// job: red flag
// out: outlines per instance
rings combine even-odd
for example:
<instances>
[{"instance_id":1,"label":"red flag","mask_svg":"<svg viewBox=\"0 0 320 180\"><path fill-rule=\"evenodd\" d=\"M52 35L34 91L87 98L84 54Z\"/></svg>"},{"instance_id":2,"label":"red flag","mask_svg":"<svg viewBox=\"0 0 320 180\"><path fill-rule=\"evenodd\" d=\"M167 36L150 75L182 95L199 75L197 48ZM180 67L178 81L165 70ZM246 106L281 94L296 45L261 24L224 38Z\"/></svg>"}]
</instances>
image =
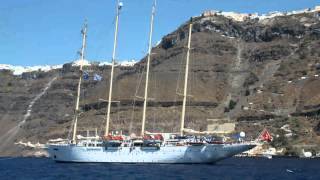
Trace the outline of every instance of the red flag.
<instances>
[{"instance_id":1,"label":"red flag","mask_svg":"<svg viewBox=\"0 0 320 180\"><path fill-rule=\"evenodd\" d=\"M272 139L272 137L269 132L265 129L264 129L260 136L260 140L266 141L270 142Z\"/></svg>"}]
</instances>

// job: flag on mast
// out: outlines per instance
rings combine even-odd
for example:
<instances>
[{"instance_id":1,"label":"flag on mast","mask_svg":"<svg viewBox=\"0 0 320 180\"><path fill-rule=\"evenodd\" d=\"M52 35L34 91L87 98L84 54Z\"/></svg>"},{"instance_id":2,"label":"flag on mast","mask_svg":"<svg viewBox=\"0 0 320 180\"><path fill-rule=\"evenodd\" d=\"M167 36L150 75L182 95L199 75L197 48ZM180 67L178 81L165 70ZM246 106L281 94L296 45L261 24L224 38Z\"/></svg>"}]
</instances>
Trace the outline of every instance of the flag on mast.
<instances>
[{"instance_id":1,"label":"flag on mast","mask_svg":"<svg viewBox=\"0 0 320 180\"><path fill-rule=\"evenodd\" d=\"M259 138L260 140L269 142L273 140L271 139L273 139L271 135L267 130L268 129L264 129L260 135Z\"/></svg>"},{"instance_id":2,"label":"flag on mast","mask_svg":"<svg viewBox=\"0 0 320 180\"><path fill-rule=\"evenodd\" d=\"M93 80L96 81L101 81L102 79L103 78L99 75L95 73L93 77Z\"/></svg>"},{"instance_id":3,"label":"flag on mast","mask_svg":"<svg viewBox=\"0 0 320 180\"><path fill-rule=\"evenodd\" d=\"M85 71L83 73L83 79L85 80L89 80L89 73Z\"/></svg>"}]
</instances>

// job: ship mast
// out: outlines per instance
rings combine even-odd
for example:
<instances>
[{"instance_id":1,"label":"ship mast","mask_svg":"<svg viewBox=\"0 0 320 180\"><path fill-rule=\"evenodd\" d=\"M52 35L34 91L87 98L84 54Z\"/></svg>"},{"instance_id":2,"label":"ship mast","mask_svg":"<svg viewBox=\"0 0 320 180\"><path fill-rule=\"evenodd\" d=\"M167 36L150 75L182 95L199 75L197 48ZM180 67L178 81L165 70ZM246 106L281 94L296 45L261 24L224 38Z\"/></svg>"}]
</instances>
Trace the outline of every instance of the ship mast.
<instances>
[{"instance_id":1,"label":"ship mast","mask_svg":"<svg viewBox=\"0 0 320 180\"><path fill-rule=\"evenodd\" d=\"M77 124L79 112L79 104L80 98L82 77L83 73L82 71L83 69L84 53L86 45L87 23L85 22L84 26L81 32L82 34L82 46L80 54L80 74L77 91L77 95L75 111L74 122L73 130L72 143L76 143L76 140Z\"/></svg>"},{"instance_id":2,"label":"ship mast","mask_svg":"<svg viewBox=\"0 0 320 180\"><path fill-rule=\"evenodd\" d=\"M187 94L188 78L189 66L189 59L190 51L191 41L192 27L192 23L190 23L189 28L189 35L188 39L187 56L186 61L185 76L184 85L183 102L182 111L181 120L181 124L180 135L183 136L184 132L185 113L186 102Z\"/></svg>"},{"instance_id":3,"label":"ship mast","mask_svg":"<svg viewBox=\"0 0 320 180\"><path fill-rule=\"evenodd\" d=\"M117 0L116 13L116 20L114 36L114 42L112 58L111 71L110 79L109 92L108 102L107 113L107 117L105 129L105 135L106 137L109 133L110 114L111 109L112 97L113 80L114 70L115 62L116 50L117 44L118 28L118 24L120 11L123 5L119 0Z\"/></svg>"},{"instance_id":4,"label":"ship mast","mask_svg":"<svg viewBox=\"0 0 320 180\"><path fill-rule=\"evenodd\" d=\"M142 121L141 136L143 136L145 132L145 128L146 112L148 96L148 92L149 76L149 70L151 58L152 40L153 29L153 25L155 12L156 4L156 0L154 0L154 3L152 8L152 12L150 26L149 38L148 49L147 63L146 78L145 87L144 96L143 113Z\"/></svg>"}]
</instances>

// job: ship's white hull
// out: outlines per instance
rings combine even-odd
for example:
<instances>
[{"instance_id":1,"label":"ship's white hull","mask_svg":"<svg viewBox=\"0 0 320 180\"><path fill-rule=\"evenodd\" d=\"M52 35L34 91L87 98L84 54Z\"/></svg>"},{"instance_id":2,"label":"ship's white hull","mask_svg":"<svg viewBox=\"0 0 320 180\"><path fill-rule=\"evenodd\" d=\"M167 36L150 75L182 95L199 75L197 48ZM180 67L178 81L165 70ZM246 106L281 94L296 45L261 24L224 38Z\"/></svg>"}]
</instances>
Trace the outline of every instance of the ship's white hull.
<instances>
[{"instance_id":1,"label":"ship's white hull","mask_svg":"<svg viewBox=\"0 0 320 180\"><path fill-rule=\"evenodd\" d=\"M59 162L97 162L120 163L212 163L232 156L253 148L256 145L248 144L209 144L198 146L163 146L158 148L154 147L89 147L65 144L67 145L49 145L48 150L50 157Z\"/></svg>"}]
</instances>

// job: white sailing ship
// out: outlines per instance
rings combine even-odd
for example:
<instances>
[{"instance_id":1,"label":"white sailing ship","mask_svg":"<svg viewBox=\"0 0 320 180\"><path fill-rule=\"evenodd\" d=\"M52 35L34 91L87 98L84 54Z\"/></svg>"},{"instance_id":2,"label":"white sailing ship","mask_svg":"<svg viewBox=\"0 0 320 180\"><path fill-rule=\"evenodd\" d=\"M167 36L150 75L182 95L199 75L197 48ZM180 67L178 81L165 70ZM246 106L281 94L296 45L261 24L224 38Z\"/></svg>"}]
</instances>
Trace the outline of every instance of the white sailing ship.
<instances>
[{"instance_id":1,"label":"white sailing ship","mask_svg":"<svg viewBox=\"0 0 320 180\"><path fill-rule=\"evenodd\" d=\"M106 162L129 163L212 163L235 155L255 147L255 144L249 142L233 143L213 142L203 137L198 138L185 135L186 130L184 127L188 80L189 57L191 44L192 26L190 22L189 29L186 64L185 74L182 112L180 133L145 133L145 126L146 114L148 95L149 69L151 58L153 23L155 13L156 1L153 3L152 11L147 61L145 89L144 94L143 115L142 119L141 136L134 138L127 136L113 136L109 134L110 113L112 98L114 68L117 43L119 14L122 6L121 2L117 1L116 11L117 11L111 69L106 123L104 137L99 137L96 132L96 137L85 137L77 138L77 126L79 107L79 103L82 75L79 78L72 138L65 142L60 143L56 142L49 143L47 148L51 158L56 161L63 162ZM85 25L82 31L83 37L83 41L81 51L81 60L84 60L84 52L86 44L86 40L87 26ZM82 72L82 63L79 70Z\"/></svg>"}]
</instances>

